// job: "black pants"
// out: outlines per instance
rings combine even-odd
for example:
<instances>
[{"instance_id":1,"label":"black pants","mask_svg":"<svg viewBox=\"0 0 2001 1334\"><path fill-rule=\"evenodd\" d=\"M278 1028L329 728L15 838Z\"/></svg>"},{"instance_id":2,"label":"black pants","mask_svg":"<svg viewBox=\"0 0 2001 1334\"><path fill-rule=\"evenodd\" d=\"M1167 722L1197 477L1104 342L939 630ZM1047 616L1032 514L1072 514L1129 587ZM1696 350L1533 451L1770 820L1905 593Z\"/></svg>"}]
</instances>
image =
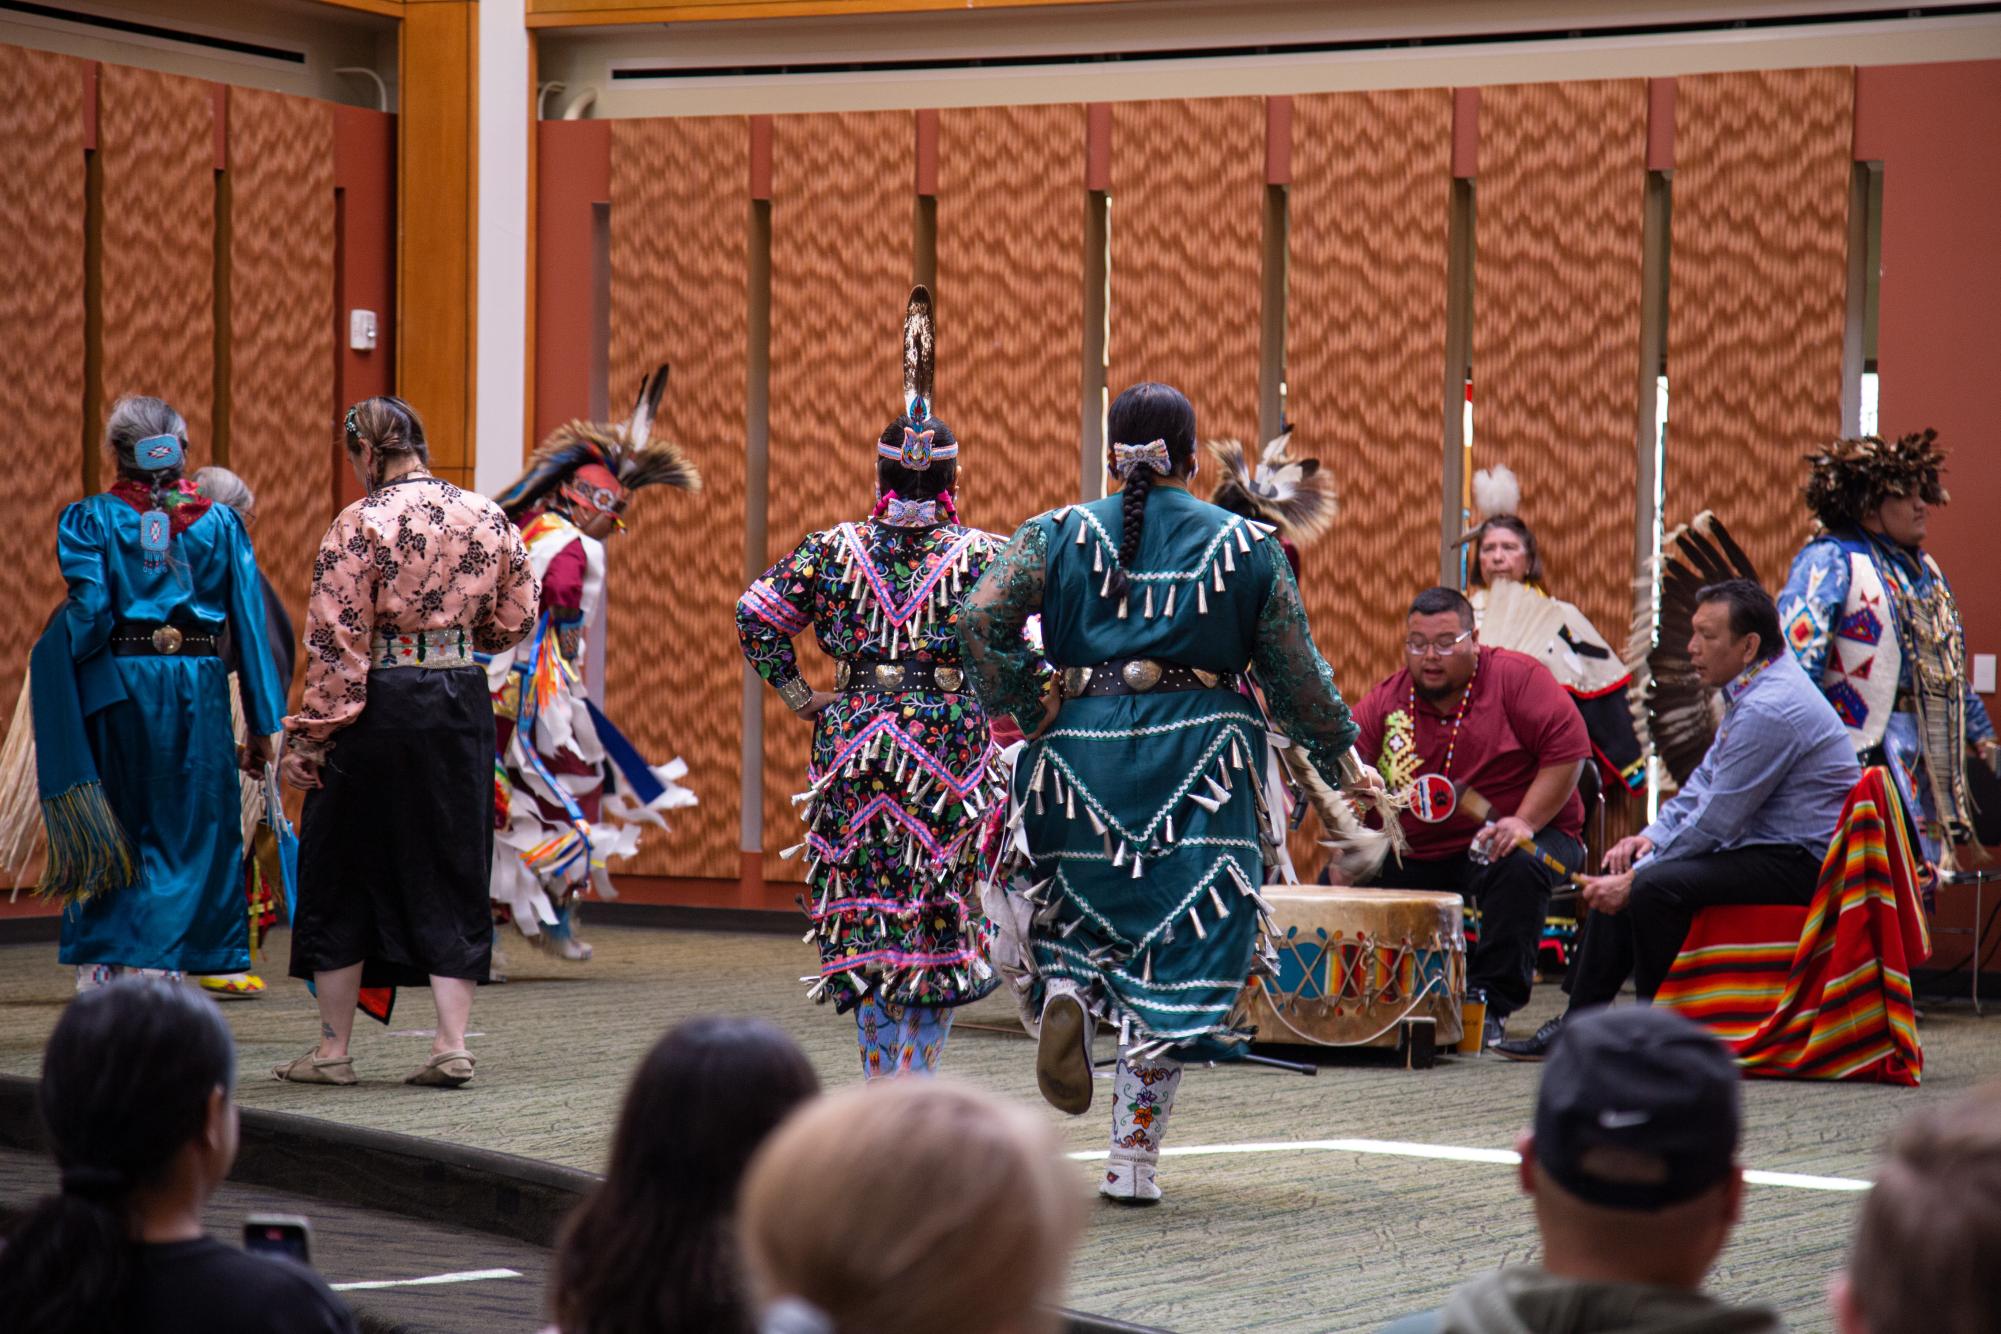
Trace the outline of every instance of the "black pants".
<instances>
[{"instance_id":1,"label":"black pants","mask_svg":"<svg viewBox=\"0 0 2001 1334\"><path fill-rule=\"evenodd\" d=\"M1387 862L1375 883L1376 887L1456 892L1481 911L1478 945L1472 950L1468 968L1468 989L1485 991L1491 1016L1501 1017L1520 1009L1530 997L1541 934L1556 873L1523 852L1514 851L1494 863L1479 865L1464 854L1433 860L1406 859L1401 866ZM1580 840L1548 827L1535 837L1538 847L1567 867L1580 869L1585 851Z\"/></svg>"},{"instance_id":2,"label":"black pants","mask_svg":"<svg viewBox=\"0 0 2001 1334\"><path fill-rule=\"evenodd\" d=\"M1571 1011L1612 1002L1629 975L1641 1000L1651 1000L1679 954L1696 910L1711 905L1807 905L1816 887L1821 860L1798 845L1757 845L1730 850L1650 862L1635 874L1628 906L1617 915L1591 911L1581 925L1574 967L1566 983Z\"/></svg>"}]
</instances>

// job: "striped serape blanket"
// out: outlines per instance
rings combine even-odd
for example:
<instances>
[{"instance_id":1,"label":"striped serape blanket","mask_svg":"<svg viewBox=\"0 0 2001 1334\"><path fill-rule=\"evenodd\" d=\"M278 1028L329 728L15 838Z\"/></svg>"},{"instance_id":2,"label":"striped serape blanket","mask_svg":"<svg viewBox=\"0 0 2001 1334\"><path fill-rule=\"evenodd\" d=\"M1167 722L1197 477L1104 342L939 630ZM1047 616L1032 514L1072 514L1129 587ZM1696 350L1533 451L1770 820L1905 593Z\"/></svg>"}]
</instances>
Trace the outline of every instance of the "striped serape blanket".
<instances>
[{"instance_id":1,"label":"striped serape blanket","mask_svg":"<svg viewBox=\"0 0 2001 1334\"><path fill-rule=\"evenodd\" d=\"M1909 970L1930 956L1929 934L1917 889L1918 874L1909 831L1886 770L1872 766L1850 794L1810 906L1713 907L1698 912L1680 956L1656 995L1656 1003L1670 1006L1704 1023L1730 1044L1748 1075L1858 1080L1917 1085L1924 1059L1917 1034Z\"/></svg>"}]
</instances>

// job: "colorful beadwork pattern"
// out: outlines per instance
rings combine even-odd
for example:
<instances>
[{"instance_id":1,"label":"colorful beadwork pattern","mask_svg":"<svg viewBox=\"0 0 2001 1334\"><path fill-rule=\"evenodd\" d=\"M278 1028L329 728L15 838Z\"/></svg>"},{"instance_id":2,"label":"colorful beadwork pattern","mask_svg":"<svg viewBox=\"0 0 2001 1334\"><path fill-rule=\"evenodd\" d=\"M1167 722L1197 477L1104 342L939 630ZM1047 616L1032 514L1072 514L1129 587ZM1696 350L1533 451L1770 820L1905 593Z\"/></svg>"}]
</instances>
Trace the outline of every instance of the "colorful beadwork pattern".
<instances>
[{"instance_id":1,"label":"colorful beadwork pattern","mask_svg":"<svg viewBox=\"0 0 2001 1334\"><path fill-rule=\"evenodd\" d=\"M806 905L822 960L810 994L845 1011L864 1001L921 1012L978 1000L998 984L986 958L985 926L974 890L983 827L999 812L1004 797L986 717L972 693L844 691L816 717L806 791L798 797L808 834L784 855L806 854L811 901ZM810 624L823 651L838 659L881 658L959 668L958 604L979 578L999 541L992 535L950 524L918 529L867 521L810 535L754 583L737 606L739 635L746 657L775 689L799 678L792 637Z\"/></svg>"}]
</instances>

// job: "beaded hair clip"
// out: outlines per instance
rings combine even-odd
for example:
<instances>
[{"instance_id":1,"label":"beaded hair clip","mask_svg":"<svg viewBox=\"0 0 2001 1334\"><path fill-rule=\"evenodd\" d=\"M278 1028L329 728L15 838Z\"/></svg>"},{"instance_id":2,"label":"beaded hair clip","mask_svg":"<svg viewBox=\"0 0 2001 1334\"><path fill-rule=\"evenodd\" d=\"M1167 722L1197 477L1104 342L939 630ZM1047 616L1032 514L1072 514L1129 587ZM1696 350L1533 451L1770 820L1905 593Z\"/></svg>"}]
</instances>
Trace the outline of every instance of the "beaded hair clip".
<instances>
[{"instance_id":1,"label":"beaded hair clip","mask_svg":"<svg viewBox=\"0 0 2001 1334\"><path fill-rule=\"evenodd\" d=\"M1113 444L1114 458L1111 471L1121 479L1128 479L1141 467L1150 468L1162 476L1170 475L1172 468L1171 459L1165 439L1158 439L1139 444Z\"/></svg>"}]
</instances>

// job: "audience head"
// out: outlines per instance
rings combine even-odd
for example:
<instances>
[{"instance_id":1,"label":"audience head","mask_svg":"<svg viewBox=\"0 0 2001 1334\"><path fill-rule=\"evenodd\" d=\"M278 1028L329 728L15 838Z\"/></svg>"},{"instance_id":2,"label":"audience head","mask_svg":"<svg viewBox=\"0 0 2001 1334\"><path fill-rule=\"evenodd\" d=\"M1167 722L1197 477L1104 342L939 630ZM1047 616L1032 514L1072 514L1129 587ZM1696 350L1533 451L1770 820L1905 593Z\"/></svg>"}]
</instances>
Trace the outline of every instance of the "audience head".
<instances>
[{"instance_id":1,"label":"audience head","mask_svg":"<svg viewBox=\"0 0 2001 1334\"><path fill-rule=\"evenodd\" d=\"M115 1329L130 1277L138 1202L180 1200L196 1211L228 1173L238 1146L237 1114L233 1102L234 1052L231 1034L208 999L188 988L166 982L127 980L79 995L66 1009L46 1044L39 1095L41 1117L61 1175L61 1191L26 1214L0 1249L0 1304L17 1334Z\"/></svg>"},{"instance_id":2,"label":"audience head","mask_svg":"<svg viewBox=\"0 0 2001 1334\"><path fill-rule=\"evenodd\" d=\"M780 1122L819 1091L817 1077L795 1043L767 1021L704 1016L687 1021L660 1038L642 1061L626 1092L604 1180L567 1223L555 1257L552 1298L557 1326L569 1334L616 1330L751 1330L728 1226L744 1170L759 1146Z\"/></svg>"},{"instance_id":3,"label":"audience head","mask_svg":"<svg viewBox=\"0 0 2001 1334\"><path fill-rule=\"evenodd\" d=\"M1897 1129L1863 1206L1848 1268L1835 1282L1832 1297L1839 1334L1981 1334L1992 1329L2001 1305L2001 1085L1990 1084L1948 1105L1915 1112Z\"/></svg>"},{"instance_id":4,"label":"audience head","mask_svg":"<svg viewBox=\"0 0 2001 1334\"><path fill-rule=\"evenodd\" d=\"M1640 1005L1588 1010L1566 1022L1563 1035L1544 1068L1532 1130L1521 1139L1521 1188L1533 1197L1547 1271L1580 1279L1698 1289L1740 1215L1743 1181L1736 1157L1740 1132L1739 1075L1732 1056L1705 1029L1671 1010Z\"/></svg>"},{"instance_id":5,"label":"audience head","mask_svg":"<svg viewBox=\"0 0 2001 1334\"><path fill-rule=\"evenodd\" d=\"M199 469L192 479L199 493L211 501L228 507L237 513L247 527L254 524L256 513L254 492L242 478L231 470L218 466L210 465Z\"/></svg>"},{"instance_id":6,"label":"audience head","mask_svg":"<svg viewBox=\"0 0 2001 1334\"><path fill-rule=\"evenodd\" d=\"M1475 558L1472 564L1471 576L1473 584L1483 587L1500 580L1540 585L1544 578L1544 568L1533 532L1523 520L1514 514L1499 514L1485 520L1474 535Z\"/></svg>"},{"instance_id":7,"label":"audience head","mask_svg":"<svg viewBox=\"0 0 2001 1334\"><path fill-rule=\"evenodd\" d=\"M1061 1160L1048 1125L1030 1110L945 1081L908 1079L861 1086L819 1100L788 1122L757 1155L745 1181L739 1228L747 1267L767 1334L936 1334L1016 1334L1057 1329L1054 1312L1082 1219L1079 1184Z\"/></svg>"},{"instance_id":8,"label":"audience head","mask_svg":"<svg viewBox=\"0 0 2001 1334\"><path fill-rule=\"evenodd\" d=\"M1698 591L1689 650L1690 660L1706 687L1721 688L1754 663L1770 661L1784 650L1776 606L1769 594L1753 580L1735 578L1704 586Z\"/></svg>"},{"instance_id":9,"label":"audience head","mask_svg":"<svg viewBox=\"0 0 2001 1334\"><path fill-rule=\"evenodd\" d=\"M1473 607L1459 591L1435 586L1418 594L1409 607L1404 645L1405 661L1418 695L1434 701L1456 694L1467 686L1476 667L1478 650Z\"/></svg>"},{"instance_id":10,"label":"audience head","mask_svg":"<svg viewBox=\"0 0 2001 1334\"><path fill-rule=\"evenodd\" d=\"M348 458L363 486L372 493L401 460L413 458L420 464L429 464L428 446L422 422L414 408L398 396L379 396L361 400L348 409L344 423L344 439Z\"/></svg>"},{"instance_id":11,"label":"audience head","mask_svg":"<svg viewBox=\"0 0 2001 1334\"><path fill-rule=\"evenodd\" d=\"M1186 482L1196 469L1196 418L1193 406L1179 390L1163 383L1143 382L1123 390L1111 404L1107 419L1108 441L1106 463L1108 474L1122 482L1123 506L1118 568L1111 572L1109 590L1114 596L1125 596L1130 585L1126 573L1139 554L1146 500L1155 482L1167 476Z\"/></svg>"}]
</instances>

